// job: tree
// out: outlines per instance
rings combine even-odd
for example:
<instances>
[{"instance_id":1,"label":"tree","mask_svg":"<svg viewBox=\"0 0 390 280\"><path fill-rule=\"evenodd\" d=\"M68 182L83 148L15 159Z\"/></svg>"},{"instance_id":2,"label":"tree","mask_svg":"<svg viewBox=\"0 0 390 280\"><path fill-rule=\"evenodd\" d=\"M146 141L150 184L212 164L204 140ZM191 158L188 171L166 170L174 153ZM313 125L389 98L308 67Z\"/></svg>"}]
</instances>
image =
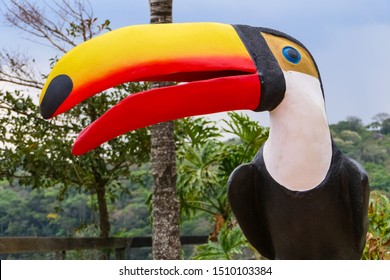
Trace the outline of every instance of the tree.
<instances>
[{"instance_id":1,"label":"tree","mask_svg":"<svg viewBox=\"0 0 390 280\"><path fill-rule=\"evenodd\" d=\"M385 196L377 192L372 192L370 198L370 202L368 211L369 221L370 221L368 230L367 239L366 245L363 254L363 259L380 260L390 260L390 204L389 199Z\"/></svg>"},{"instance_id":2,"label":"tree","mask_svg":"<svg viewBox=\"0 0 390 280\"><path fill-rule=\"evenodd\" d=\"M0 235L3 236L67 236L74 234L76 231L81 230L90 223L93 213L88 205L89 197L84 194L80 194L74 189L67 198L61 202L61 211L53 212L59 205L57 198L58 187L43 190L41 189L31 189L14 184L11 188L6 181L0 183ZM94 232L98 233L98 229Z\"/></svg>"},{"instance_id":3,"label":"tree","mask_svg":"<svg viewBox=\"0 0 390 280\"><path fill-rule=\"evenodd\" d=\"M180 259L181 251L179 223L179 203L176 194L176 160L174 130L174 122L167 122L154 125L151 128L151 150L152 172L154 178L153 199L153 259ZM151 21L152 24L161 23L172 23L172 0L149 0ZM152 83L153 88L170 85L168 83Z\"/></svg>"},{"instance_id":4,"label":"tree","mask_svg":"<svg viewBox=\"0 0 390 280\"><path fill-rule=\"evenodd\" d=\"M350 128L350 130L355 131L360 131L364 128L362 120L358 117L354 116L348 116L347 119L347 123L349 124Z\"/></svg>"},{"instance_id":5,"label":"tree","mask_svg":"<svg viewBox=\"0 0 390 280\"><path fill-rule=\"evenodd\" d=\"M387 113L383 112L375 115L373 118L374 121L367 126L373 130L386 135L386 134L390 134L390 115Z\"/></svg>"},{"instance_id":6,"label":"tree","mask_svg":"<svg viewBox=\"0 0 390 280\"><path fill-rule=\"evenodd\" d=\"M231 228L223 227L220 231L218 235L218 243L211 240L206 244L198 246L196 249L196 254L193 259L200 260L232 260L237 259L238 256L243 254L243 248L248 247L248 243L239 227L235 226L237 227Z\"/></svg>"},{"instance_id":7,"label":"tree","mask_svg":"<svg viewBox=\"0 0 390 280\"><path fill-rule=\"evenodd\" d=\"M123 178L129 178L133 166L149 160L150 143L148 130L143 129L124 135L81 157L74 157L71 153L71 145L76 135L110 107L129 93L145 90L146 84L133 83L123 85L111 90L110 94L103 94L89 99L69 112L47 122L37 113L36 97L29 96L27 91L1 92L0 105L1 142L0 149L0 177L11 181L17 179L21 184L42 188L59 185L63 188L58 197L63 198L69 188L74 188L97 196L97 202L99 214L100 237L110 236L110 226L107 199L114 199ZM72 5L67 1L56 2L51 6L39 7L31 1L21 1L11 0L5 11L5 19L11 26L21 29L36 39L42 39L61 54L78 44L110 29L108 19L101 23L93 15L92 8L81 1L75 1ZM6 52L1 56L7 63L0 70L0 79L11 83L41 89L42 82L26 62ZM52 64L58 59L53 57ZM123 186L122 191L127 191Z\"/></svg>"},{"instance_id":8,"label":"tree","mask_svg":"<svg viewBox=\"0 0 390 280\"><path fill-rule=\"evenodd\" d=\"M227 197L227 183L230 175L237 166L251 161L261 146L268 137L268 129L262 127L256 122L251 120L246 115L230 112L228 120L224 121L227 127L220 131L216 129L216 123L202 119L192 120L192 125L178 123L179 131L184 135L190 135L189 139L178 146L178 190L182 206L182 212L190 215L200 212L208 213L214 221L214 229L209 238L209 243L200 247L196 259L231 258L242 253L242 248L247 247L246 239L240 231L232 213ZM221 140L221 132L228 133L235 138L227 140Z\"/></svg>"},{"instance_id":9,"label":"tree","mask_svg":"<svg viewBox=\"0 0 390 280\"><path fill-rule=\"evenodd\" d=\"M382 124L385 120L390 119L390 114L384 112L376 114L373 118L374 122L376 122L380 124Z\"/></svg>"},{"instance_id":10,"label":"tree","mask_svg":"<svg viewBox=\"0 0 390 280\"><path fill-rule=\"evenodd\" d=\"M390 134L390 114L386 113L380 113L376 115L373 118L375 122L373 123L378 124L378 125L380 132L385 135Z\"/></svg>"},{"instance_id":11,"label":"tree","mask_svg":"<svg viewBox=\"0 0 390 280\"><path fill-rule=\"evenodd\" d=\"M381 133L382 133L386 135L389 135L390 133L390 117L386 119L382 122L382 126Z\"/></svg>"}]
</instances>

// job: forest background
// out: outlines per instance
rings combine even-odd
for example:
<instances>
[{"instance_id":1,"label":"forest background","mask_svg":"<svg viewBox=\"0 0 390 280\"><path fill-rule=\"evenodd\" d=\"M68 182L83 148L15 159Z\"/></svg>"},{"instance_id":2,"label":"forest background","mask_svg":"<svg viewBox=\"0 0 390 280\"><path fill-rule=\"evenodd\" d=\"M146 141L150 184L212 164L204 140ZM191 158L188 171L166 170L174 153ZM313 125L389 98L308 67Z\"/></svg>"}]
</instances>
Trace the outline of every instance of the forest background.
<instances>
[{"instance_id":1,"label":"forest background","mask_svg":"<svg viewBox=\"0 0 390 280\"><path fill-rule=\"evenodd\" d=\"M150 87L148 83L135 83L125 84L93 98L64 116L48 122L40 117L33 91L42 88L42 82L46 75L36 68L35 60L21 53L2 50L0 54L0 81L14 85L14 89L0 90L0 236L148 236L152 235L151 222L151 207L153 180L150 162L150 130L146 128L122 136L83 157L73 157L70 153L72 142L79 131L127 94L132 94ZM226 184L231 171L241 163L249 162L268 136L268 128L262 127L243 113L230 113L226 119L218 122L205 118L188 118L174 122L177 170L177 190L180 203L180 235L209 235L209 243L183 252L184 258L207 259L259 258L246 242L232 214L226 198ZM390 116L387 112L377 113L370 123L365 123L357 116L353 116L330 126L335 142L343 152L362 163L369 174L372 200L370 206L371 223L364 258L388 258L390 242L390 209L389 205L390 183ZM41 8L27 1L11 1L4 14L7 23L34 36L48 41L60 53L48 62L52 68L60 55L72 47L101 33L110 31L110 21L95 18L91 9L78 1L74 6L63 0L51 9L63 20L59 23L45 16ZM151 252L145 250L133 254L130 258L151 258ZM74 258L94 258L93 254L81 255L76 252Z\"/></svg>"}]
</instances>

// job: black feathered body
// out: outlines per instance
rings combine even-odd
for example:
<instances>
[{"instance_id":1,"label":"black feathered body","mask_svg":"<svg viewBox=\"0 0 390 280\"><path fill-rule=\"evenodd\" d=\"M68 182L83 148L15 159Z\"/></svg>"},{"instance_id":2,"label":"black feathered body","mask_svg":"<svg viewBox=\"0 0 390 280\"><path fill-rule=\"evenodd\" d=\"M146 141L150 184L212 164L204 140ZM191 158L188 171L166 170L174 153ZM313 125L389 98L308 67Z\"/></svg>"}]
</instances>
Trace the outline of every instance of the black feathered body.
<instances>
[{"instance_id":1,"label":"black feathered body","mask_svg":"<svg viewBox=\"0 0 390 280\"><path fill-rule=\"evenodd\" d=\"M316 187L307 191L292 191L277 183L268 172L263 157L263 149L260 149L252 163L239 166L230 176L228 194L232 209L248 241L264 256L270 259L360 259L364 247L368 223L367 211L369 196L368 178L360 164L346 157L333 145L331 165L325 179Z\"/></svg>"}]
</instances>

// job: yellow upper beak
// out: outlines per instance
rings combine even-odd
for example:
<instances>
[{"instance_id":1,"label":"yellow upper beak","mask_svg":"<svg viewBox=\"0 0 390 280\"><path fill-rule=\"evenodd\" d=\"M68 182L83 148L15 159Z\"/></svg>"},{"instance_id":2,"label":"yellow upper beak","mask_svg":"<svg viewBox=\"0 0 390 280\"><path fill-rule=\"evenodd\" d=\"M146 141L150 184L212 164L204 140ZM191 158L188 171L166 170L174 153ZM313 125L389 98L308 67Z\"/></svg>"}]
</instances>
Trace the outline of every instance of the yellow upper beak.
<instances>
[{"instance_id":1,"label":"yellow upper beak","mask_svg":"<svg viewBox=\"0 0 390 280\"><path fill-rule=\"evenodd\" d=\"M44 118L50 118L71 108L83 100L97 93L117 85L131 81L154 81L158 80L173 81L189 81L221 76L225 73L233 74L242 73L256 73L256 68L252 61L251 57L237 33L231 25L214 23L185 23L180 24L141 25L122 28L105 34L83 43L72 50L61 58L51 72L41 93L40 102L41 113Z\"/></svg>"}]
</instances>

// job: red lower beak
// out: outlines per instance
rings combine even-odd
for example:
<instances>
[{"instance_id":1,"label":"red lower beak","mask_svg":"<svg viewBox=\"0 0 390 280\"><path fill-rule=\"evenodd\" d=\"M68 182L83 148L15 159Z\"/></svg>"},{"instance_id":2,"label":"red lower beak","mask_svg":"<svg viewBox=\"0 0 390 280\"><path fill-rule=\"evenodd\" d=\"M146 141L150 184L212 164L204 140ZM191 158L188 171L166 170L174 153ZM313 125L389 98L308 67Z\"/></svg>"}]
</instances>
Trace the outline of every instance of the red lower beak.
<instances>
[{"instance_id":1,"label":"red lower beak","mask_svg":"<svg viewBox=\"0 0 390 280\"><path fill-rule=\"evenodd\" d=\"M254 74L231 76L194 82L156 89L128 96L109 110L102 116L82 131L76 140L72 150L73 155L81 155L120 135L136 129L158 123L177 119L189 116L201 115L219 112L248 109L249 110L255 110L260 102L260 82L258 74Z\"/></svg>"}]
</instances>

